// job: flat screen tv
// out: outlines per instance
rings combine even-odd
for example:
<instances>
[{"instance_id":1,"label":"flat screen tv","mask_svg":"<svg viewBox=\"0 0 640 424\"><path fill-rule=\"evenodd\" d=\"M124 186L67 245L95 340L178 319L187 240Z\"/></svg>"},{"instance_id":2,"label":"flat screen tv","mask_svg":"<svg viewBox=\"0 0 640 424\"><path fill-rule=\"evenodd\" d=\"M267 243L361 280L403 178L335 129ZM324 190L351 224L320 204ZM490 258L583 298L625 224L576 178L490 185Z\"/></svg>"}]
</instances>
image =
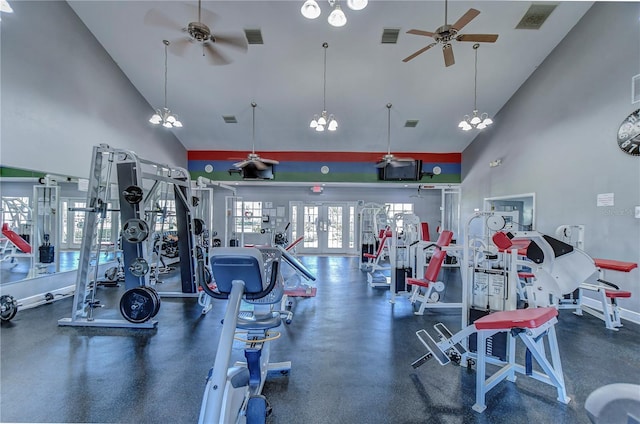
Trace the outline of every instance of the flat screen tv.
<instances>
[{"instance_id":1,"label":"flat screen tv","mask_svg":"<svg viewBox=\"0 0 640 424\"><path fill-rule=\"evenodd\" d=\"M416 160L412 162L405 161L389 163L385 167L377 168L379 180L388 181L418 181L421 179L422 165L422 160Z\"/></svg>"},{"instance_id":2,"label":"flat screen tv","mask_svg":"<svg viewBox=\"0 0 640 424\"><path fill-rule=\"evenodd\" d=\"M259 169L252 164L249 164L242 168L242 179L260 179L269 180L274 179L274 166L271 164L265 164L266 168L264 169Z\"/></svg>"}]
</instances>

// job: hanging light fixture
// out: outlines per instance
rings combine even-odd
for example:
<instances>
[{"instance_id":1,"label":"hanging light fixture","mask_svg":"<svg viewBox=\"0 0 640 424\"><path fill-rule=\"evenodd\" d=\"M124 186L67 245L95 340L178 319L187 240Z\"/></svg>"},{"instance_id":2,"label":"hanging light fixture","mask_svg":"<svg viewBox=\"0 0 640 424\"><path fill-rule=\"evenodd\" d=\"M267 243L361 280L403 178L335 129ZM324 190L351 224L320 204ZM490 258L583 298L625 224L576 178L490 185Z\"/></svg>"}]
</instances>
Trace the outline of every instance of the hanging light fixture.
<instances>
[{"instance_id":1,"label":"hanging light fixture","mask_svg":"<svg viewBox=\"0 0 640 424\"><path fill-rule=\"evenodd\" d=\"M328 0L329 5L333 9L328 18L328 23L333 26L340 27L344 26L347 22L347 18L337 0ZM321 10L316 0L306 0L301 8L301 12L304 17L310 19L315 19L319 17L321 13ZM350 9L357 11L364 9L368 5L368 0L347 0L347 4Z\"/></svg>"},{"instance_id":2,"label":"hanging light fixture","mask_svg":"<svg viewBox=\"0 0 640 424\"><path fill-rule=\"evenodd\" d=\"M328 43L325 42L321 45L324 49L324 65L323 88L323 109L320 115L316 114L312 120L309 126L319 132L321 132L326 129L330 131L334 131L338 128L338 123L333 114L328 114L326 108L326 54L328 46Z\"/></svg>"},{"instance_id":3,"label":"hanging light fixture","mask_svg":"<svg viewBox=\"0 0 640 424\"><path fill-rule=\"evenodd\" d=\"M164 107L156 110L154 114L149 120L149 122L155 125L162 124L163 127L168 128L180 128L183 126L181 122L176 115L172 114L172 113L167 107L167 49L170 44L170 42L166 40L162 40L165 47L164 86Z\"/></svg>"},{"instance_id":4,"label":"hanging light fixture","mask_svg":"<svg viewBox=\"0 0 640 424\"><path fill-rule=\"evenodd\" d=\"M478 49L480 45L477 43L472 46L475 51L475 63L474 86L474 108L471 116L465 115L464 119L459 123L458 127L464 131L468 131L475 128L480 130L485 128L493 123L492 119L491 119L487 113L483 113L479 114L477 107L477 55Z\"/></svg>"}]
</instances>

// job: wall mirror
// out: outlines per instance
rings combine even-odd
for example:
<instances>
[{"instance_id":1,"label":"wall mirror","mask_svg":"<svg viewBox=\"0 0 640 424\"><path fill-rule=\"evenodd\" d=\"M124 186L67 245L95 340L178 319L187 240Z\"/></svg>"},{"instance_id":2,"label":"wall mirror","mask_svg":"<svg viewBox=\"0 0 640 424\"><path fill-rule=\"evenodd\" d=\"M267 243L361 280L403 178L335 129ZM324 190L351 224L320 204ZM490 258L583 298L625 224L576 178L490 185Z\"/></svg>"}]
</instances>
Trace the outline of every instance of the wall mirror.
<instances>
[{"instance_id":1,"label":"wall mirror","mask_svg":"<svg viewBox=\"0 0 640 424\"><path fill-rule=\"evenodd\" d=\"M3 167L0 182L1 211L0 222L2 233L0 237L0 283L9 283L77 269L85 214L81 209L86 207L86 191L82 187L82 181L75 177L50 174ZM100 237L102 252L100 262L114 261L119 225L117 213L111 212L106 217ZM108 205L112 209L117 209L116 205Z\"/></svg>"}]
</instances>

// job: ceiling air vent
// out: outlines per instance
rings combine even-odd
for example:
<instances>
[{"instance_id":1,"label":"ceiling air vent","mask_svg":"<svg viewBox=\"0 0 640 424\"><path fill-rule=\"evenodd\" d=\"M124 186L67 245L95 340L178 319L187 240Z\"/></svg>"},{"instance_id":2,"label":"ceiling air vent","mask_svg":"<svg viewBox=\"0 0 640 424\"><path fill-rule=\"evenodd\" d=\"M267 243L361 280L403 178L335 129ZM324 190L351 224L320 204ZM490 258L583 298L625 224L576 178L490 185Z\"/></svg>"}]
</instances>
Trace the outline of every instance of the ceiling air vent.
<instances>
[{"instance_id":1,"label":"ceiling air vent","mask_svg":"<svg viewBox=\"0 0 640 424\"><path fill-rule=\"evenodd\" d=\"M235 116L223 116L223 119L225 123L237 123L237 120Z\"/></svg>"},{"instance_id":2,"label":"ceiling air vent","mask_svg":"<svg viewBox=\"0 0 640 424\"><path fill-rule=\"evenodd\" d=\"M418 124L419 121L417 120L407 120L404 126L408 128L415 128Z\"/></svg>"},{"instance_id":3,"label":"ceiling air vent","mask_svg":"<svg viewBox=\"0 0 640 424\"><path fill-rule=\"evenodd\" d=\"M399 36L400 29L396 28L384 28L383 31L381 42L383 44L396 44Z\"/></svg>"},{"instance_id":4,"label":"ceiling air vent","mask_svg":"<svg viewBox=\"0 0 640 424\"><path fill-rule=\"evenodd\" d=\"M529 29L536 30L540 29L543 24L558 5L555 3L534 3L529 8L521 20L515 28L518 29Z\"/></svg>"},{"instance_id":5,"label":"ceiling air vent","mask_svg":"<svg viewBox=\"0 0 640 424\"><path fill-rule=\"evenodd\" d=\"M245 29L244 31L248 42L248 44L257 44L262 45L263 43L264 45L262 36L261 31L260 29Z\"/></svg>"}]
</instances>

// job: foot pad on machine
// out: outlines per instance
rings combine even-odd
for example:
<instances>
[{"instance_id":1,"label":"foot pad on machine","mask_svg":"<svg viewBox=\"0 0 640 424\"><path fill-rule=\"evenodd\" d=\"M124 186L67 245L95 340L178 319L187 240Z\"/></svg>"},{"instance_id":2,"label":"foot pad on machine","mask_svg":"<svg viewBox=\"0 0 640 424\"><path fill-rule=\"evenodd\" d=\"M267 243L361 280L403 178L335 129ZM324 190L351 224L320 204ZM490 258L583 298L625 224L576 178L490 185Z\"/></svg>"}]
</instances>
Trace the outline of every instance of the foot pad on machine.
<instances>
[{"instance_id":1,"label":"foot pad on machine","mask_svg":"<svg viewBox=\"0 0 640 424\"><path fill-rule=\"evenodd\" d=\"M435 341L424 329L416 331L417 336L425 346L431 352L435 358L441 365L447 365L450 361L449 357L440 349Z\"/></svg>"}]
</instances>

